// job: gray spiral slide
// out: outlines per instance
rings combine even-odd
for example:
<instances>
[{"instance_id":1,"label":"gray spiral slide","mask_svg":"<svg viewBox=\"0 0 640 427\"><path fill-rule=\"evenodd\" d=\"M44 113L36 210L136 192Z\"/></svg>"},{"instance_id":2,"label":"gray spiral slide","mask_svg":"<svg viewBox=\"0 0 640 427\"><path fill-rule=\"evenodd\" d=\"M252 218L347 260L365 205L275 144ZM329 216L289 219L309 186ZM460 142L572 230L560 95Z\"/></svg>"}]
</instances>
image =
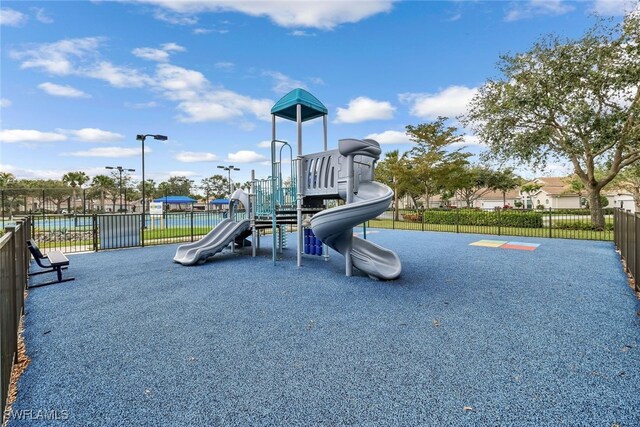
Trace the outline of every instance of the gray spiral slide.
<instances>
[{"instance_id":1,"label":"gray spiral slide","mask_svg":"<svg viewBox=\"0 0 640 427\"><path fill-rule=\"evenodd\" d=\"M183 265L192 265L197 264L206 260L222 250L237 237L250 228L250 220L248 219L237 222L230 219L225 219L215 227L215 228L199 241L179 246L173 260Z\"/></svg>"},{"instance_id":2,"label":"gray spiral slide","mask_svg":"<svg viewBox=\"0 0 640 427\"><path fill-rule=\"evenodd\" d=\"M391 280L398 278L401 272L401 263L397 254L370 241L361 239L353 235L353 227L380 215L389 207L393 194L392 190L385 185L374 181L360 183L358 192L354 198L354 202L317 213L311 219L311 227L316 237L333 249L344 255L351 248L351 257L354 266L374 279Z\"/></svg>"}]
</instances>

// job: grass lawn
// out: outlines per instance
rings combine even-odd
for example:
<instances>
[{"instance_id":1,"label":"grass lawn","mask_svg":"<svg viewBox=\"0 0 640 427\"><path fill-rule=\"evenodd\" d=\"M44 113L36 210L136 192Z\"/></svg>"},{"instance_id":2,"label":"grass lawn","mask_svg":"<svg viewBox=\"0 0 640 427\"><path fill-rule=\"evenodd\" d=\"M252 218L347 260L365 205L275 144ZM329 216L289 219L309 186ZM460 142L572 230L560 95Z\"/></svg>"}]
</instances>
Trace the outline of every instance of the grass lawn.
<instances>
[{"instance_id":1,"label":"grass lawn","mask_svg":"<svg viewBox=\"0 0 640 427\"><path fill-rule=\"evenodd\" d=\"M469 233L537 237L547 237L592 240L597 240L612 241L614 236L612 231L575 230L539 228L501 227L493 226L458 225L458 231L461 233ZM394 221L390 219L377 219L368 221L367 226L373 228L378 228L408 230L440 231L447 232L456 232L456 225L444 224L422 224L418 222Z\"/></svg>"}]
</instances>

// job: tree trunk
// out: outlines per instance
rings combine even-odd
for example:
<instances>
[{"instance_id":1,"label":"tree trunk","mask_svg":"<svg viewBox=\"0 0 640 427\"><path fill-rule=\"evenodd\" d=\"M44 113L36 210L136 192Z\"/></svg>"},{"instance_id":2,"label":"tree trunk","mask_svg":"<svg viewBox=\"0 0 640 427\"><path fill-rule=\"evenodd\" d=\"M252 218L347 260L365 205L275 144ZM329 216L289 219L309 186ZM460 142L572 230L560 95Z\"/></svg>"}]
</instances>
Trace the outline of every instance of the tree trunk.
<instances>
[{"instance_id":1,"label":"tree trunk","mask_svg":"<svg viewBox=\"0 0 640 427\"><path fill-rule=\"evenodd\" d=\"M105 211L105 194L104 190L101 190L101 208L103 214Z\"/></svg>"},{"instance_id":2,"label":"tree trunk","mask_svg":"<svg viewBox=\"0 0 640 427\"><path fill-rule=\"evenodd\" d=\"M506 206L506 191L504 191L502 192L503 196L503 207Z\"/></svg>"},{"instance_id":3,"label":"tree trunk","mask_svg":"<svg viewBox=\"0 0 640 427\"><path fill-rule=\"evenodd\" d=\"M633 191L633 195L635 207L635 211L636 213L640 213L640 187L634 187Z\"/></svg>"},{"instance_id":4,"label":"tree trunk","mask_svg":"<svg viewBox=\"0 0 640 427\"><path fill-rule=\"evenodd\" d=\"M398 194L397 187L394 192L394 217L395 221L398 221L399 219L399 213L398 198Z\"/></svg>"},{"instance_id":5,"label":"tree trunk","mask_svg":"<svg viewBox=\"0 0 640 427\"><path fill-rule=\"evenodd\" d=\"M594 229L600 231L604 230L605 224L602 205L600 198L600 189L596 188L589 188L589 209L590 209L592 225Z\"/></svg>"}]
</instances>

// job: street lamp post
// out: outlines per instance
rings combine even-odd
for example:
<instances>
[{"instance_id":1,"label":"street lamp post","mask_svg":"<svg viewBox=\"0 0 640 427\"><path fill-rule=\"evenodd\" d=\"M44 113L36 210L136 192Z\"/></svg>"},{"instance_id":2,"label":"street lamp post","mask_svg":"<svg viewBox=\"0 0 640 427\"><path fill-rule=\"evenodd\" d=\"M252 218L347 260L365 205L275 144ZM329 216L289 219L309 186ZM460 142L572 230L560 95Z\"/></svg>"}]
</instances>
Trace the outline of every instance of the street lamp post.
<instances>
[{"instance_id":1,"label":"street lamp post","mask_svg":"<svg viewBox=\"0 0 640 427\"><path fill-rule=\"evenodd\" d=\"M120 166L112 167L114 166L106 166L105 169L116 170L118 170L119 174L119 183L118 187L119 191L119 212L122 212L122 175L123 171L130 172L135 172L135 169L127 169ZM126 196L125 198L125 212L126 210Z\"/></svg>"},{"instance_id":2,"label":"street lamp post","mask_svg":"<svg viewBox=\"0 0 640 427\"><path fill-rule=\"evenodd\" d=\"M147 137L153 137L153 139L163 141L167 141L168 137L164 135L155 134L139 134L136 136L136 140L141 141L142 149L141 158L142 156L142 219L141 217L142 225L142 229L144 229L146 224L145 218L146 210L146 203L145 188L146 184L145 179L145 164L144 157L145 153L144 142ZM142 240L142 246L144 246L144 237ZM144 236L143 232L141 236Z\"/></svg>"},{"instance_id":3,"label":"street lamp post","mask_svg":"<svg viewBox=\"0 0 640 427\"><path fill-rule=\"evenodd\" d=\"M230 197L232 192L231 181L231 171L239 171L240 169L241 168L237 168L232 165L226 166L225 166L220 165L216 167L224 170L227 171L228 171L228 177L229 191L229 195Z\"/></svg>"}]
</instances>

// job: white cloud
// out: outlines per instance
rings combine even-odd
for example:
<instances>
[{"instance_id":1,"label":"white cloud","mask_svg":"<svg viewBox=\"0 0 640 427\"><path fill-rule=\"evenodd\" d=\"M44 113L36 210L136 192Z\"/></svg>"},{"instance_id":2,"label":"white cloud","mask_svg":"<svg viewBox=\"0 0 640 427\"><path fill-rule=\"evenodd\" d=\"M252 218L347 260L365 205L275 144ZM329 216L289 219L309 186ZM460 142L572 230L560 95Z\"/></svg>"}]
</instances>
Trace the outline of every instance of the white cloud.
<instances>
[{"instance_id":1,"label":"white cloud","mask_svg":"<svg viewBox=\"0 0 640 427\"><path fill-rule=\"evenodd\" d=\"M562 0L530 0L526 2L514 2L512 8L507 13L505 17L505 21L510 22L525 19L529 19L538 16L556 16L565 14L575 10L575 7Z\"/></svg>"},{"instance_id":2,"label":"white cloud","mask_svg":"<svg viewBox=\"0 0 640 427\"><path fill-rule=\"evenodd\" d=\"M260 148L271 148L271 140L266 140L259 142L259 143L255 145ZM278 146L282 144L279 142L276 143L277 147Z\"/></svg>"},{"instance_id":3,"label":"white cloud","mask_svg":"<svg viewBox=\"0 0 640 427\"><path fill-rule=\"evenodd\" d=\"M158 103L154 101L148 101L150 102L138 103L125 103L125 107L137 109L141 109L154 108L158 106Z\"/></svg>"},{"instance_id":4,"label":"white cloud","mask_svg":"<svg viewBox=\"0 0 640 427\"><path fill-rule=\"evenodd\" d=\"M266 157L254 151L246 150L241 150L234 153L229 153L226 161L230 162L239 163L246 163L259 162L267 160Z\"/></svg>"},{"instance_id":5,"label":"white cloud","mask_svg":"<svg viewBox=\"0 0 640 427\"><path fill-rule=\"evenodd\" d=\"M48 94L53 96L75 98L86 98L91 97L84 92L80 90L67 85L59 85L49 82L45 82L37 86L42 90Z\"/></svg>"},{"instance_id":6,"label":"white cloud","mask_svg":"<svg viewBox=\"0 0 640 427\"><path fill-rule=\"evenodd\" d=\"M66 75L77 73L77 69L72 62L72 59L83 59L89 56L94 56L103 39L98 37L89 37L77 39L66 39L51 43L45 43L34 45L28 45L24 50L14 50L10 52L10 56L14 59L21 60L21 68L26 69L31 68L40 69L49 73L59 75Z\"/></svg>"},{"instance_id":7,"label":"white cloud","mask_svg":"<svg viewBox=\"0 0 640 427\"><path fill-rule=\"evenodd\" d=\"M601 15L605 15L622 16L640 6L637 0L595 0L592 7L592 11L597 13Z\"/></svg>"},{"instance_id":8,"label":"white cloud","mask_svg":"<svg viewBox=\"0 0 640 427\"><path fill-rule=\"evenodd\" d=\"M154 13L154 18L174 25L185 25L185 26L198 24L198 19L194 17L182 14L174 13L168 13L162 10L156 10Z\"/></svg>"},{"instance_id":9,"label":"white cloud","mask_svg":"<svg viewBox=\"0 0 640 427\"><path fill-rule=\"evenodd\" d=\"M143 59L160 62L164 62L168 61L171 53L174 52L181 52L186 50L185 48L175 43L172 42L163 44L160 49L145 47L140 48L136 48L132 50L132 54Z\"/></svg>"},{"instance_id":10,"label":"white cloud","mask_svg":"<svg viewBox=\"0 0 640 427\"><path fill-rule=\"evenodd\" d=\"M457 147L463 146L467 146L486 147L486 145L481 142L479 138L475 135L463 135L463 140L459 143L451 145Z\"/></svg>"},{"instance_id":11,"label":"white cloud","mask_svg":"<svg viewBox=\"0 0 640 427\"><path fill-rule=\"evenodd\" d=\"M215 68L220 69L226 71L231 71L234 69L235 65L234 63L230 62L218 62L214 64L214 66Z\"/></svg>"},{"instance_id":12,"label":"white cloud","mask_svg":"<svg viewBox=\"0 0 640 427\"><path fill-rule=\"evenodd\" d=\"M113 147L102 147L100 148L95 148L83 151L69 152L61 154L76 157L93 157L116 158L122 158L140 156L141 154L141 148ZM151 152L151 149L145 146L145 154Z\"/></svg>"},{"instance_id":13,"label":"white cloud","mask_svg":"<svg viewBox=\"0 0 640 427\"><path fill-rule=\"evenodd\" d=\"M348 23L354 23L379 13L388 12L392 9L393 0L347 1L337 1L317 2L305 1L291 2L269 1L233 0L212 1L208 0L176 1L171 0L137 0L141 2L154 4L177 14L186 20L191 19L195 21L194 14L206 12L220 12L235 11L258 17L266 16L277 25L288 28L306 27L330 30L341 24ZM156 12L156 18L168 21L162 12Z\"/></svg>"},{"instance_id":14,"label":"white cloud","mask_svg":"<svg viewBox=\"0 0 640 427\"><path fill-rule=\"evenodd\" d=\"M0 108L7 108L11 106L13 102L6 98L0 98Z\"/></svg>"},{"instance_id":15,"label":"white cloud","mask_svg":"<svg viewBox=\"0 0 640 427\"><path fill-rule=\"evenodd\" d=\"M312 37L316 35L315 33L310 33L306 31L300 30L295 30L291 32L288 34L293 36L300 37Z\"/></svg>"},{"instance_id":16,"label":"white cloud","mask_svg":"<svg viewBox=\"0 0 640 427\"><path fill-rule=\"evenodd\" d=\"M178 120L185 122L224 121L232 120L237 125L247 128L247 121L242 119L247 115L252 115L261 120L270 121L270 109L274 101L267 99L256 99L219 87L214 88L201 72L165 63L159 63L156 67L156 72L152 76L145 74L134 68L116 65L100 59L98 49L102 38L86 38L84 39L69 39L51 43L33 45L11 53L12 58L22 61L21 68L37 68L50 73L62 75L74 75L102 80L117 88L147 88L159 92L162 97L177 102ZM167 43L161 46L170 51L181 51L182 47L174 43Z\"/></svg>"},{"instance_id":17,"label":"white cloud","mask_svg":"<svg viewBox=\"0 0 640 427\"><path fill-rule=\"evenodd\" d=\"M407 134L403 131L388 130L381 133L374 133L370 134L365 137L367 139L373 139L382 144L411 144L412 142Z\"/></svg>"},{"instance_id":18,"label":"white cloud","mask_svg":"<svg viewBox=\"0 0 640 427\"><path fill-rule=\"evenodd\" d=\"M186 151L178 153L175 157L175 159L181 162L189 163L202 162L211 162L219 160L217 155L212 153L204 152L193 152Z\"/></svg>"},{"instance_id":19,"label":"white cloud","mask_svg":"<svg viewBox=\"0 0 640 427\"><path fill-rule=\"evenodd\" d=\"M4 172L12 173L17 179L60 179L69 170L53 169L26 169L18 167L8 164L0 164L0 170Z\"/></svg>"},{"instance_id":20,"label":"white cloud","mask_svg":"<svg viewBox=\"0 0 640 427\"><path fill-rule=\"evenodd\" d=\"M26 15L20 12L13 9L7 8L0 8L0 26L20 26L24 24L29 19Z\"/></svg>"},{"instance_id":21,"label":"white cloud","mask_svg":"<svg viewBox=\"0 0 640 427\"><path fill-rule=\"evenodd\" d=\"M208 34L214 31L215 30L203 28L197 28L192 31L192 33L197 35Z\"/></svg>"},{"instance_id":22,"label":"white cloud","mask_svg":"<svg viewBox=\"0 0 640 427\"><path fill-rule=\"evenodd\" d=\"M77 140L85 142L108 142L121 141L125 139L124 135L117 133L103 130L96 128L82 128L84 129L73 130L57 129L58 132L66 134L71 135Z\"/></svg>"},{"instance_id":23,"label":"white cloud","mask_svg":"<svg viewBox=\"0 0 640 427\"><path fill-rule=\"evenodd\" d=\"M388 101L377 101L363 96L354 99L350 101L347 108L337 108L337 117L334 123L357 123L372 120L384 120L393 118L395 108Z\"/></svg>"},{"instance_id":24,"label":"white cloud","mask_svg":"<svg viewBox=\"0 0 640 427\"><path fill-rule=\"evenodd\" d=\"M54 22L52 18L47 15L44 8L33 7L32 9L34 12L38 21L45 24L50 24Z\"/></svg>"},{"instance_id":25,"label":"white cloud","mask_svg":"<svg viewBox=\"0 0 640 427\"><path fill-rule=\"evenodd\" d=\"M186 48L173 42L169 42L171 43L164 43L162 46L162 50L169 52L182 52L186 51Z\"/></svg>"},{"instance_id":26,"label":"white cloud","mask_svg":"<svg viewBox=\"0 0 640 427\"><path fill-rule=\"evenodd\" d=\"M160 62L164 62L168 61L169 57L169 52L160 49L150 48L136 48L132 50L132 54L140 58Z\"/></svg>"},{"instance_id":27,"label":"white cloud","mask_svg":"<svg viewBox=\"0 0 640 427\"><path fill-rule=\"evenodd\" d=\"M83 73L86 76L106 81L113 86L119 88L135 88L144 86L152 83L150 77L132 68L117 66L107 61L101 61Z\"/></svg>"},{"instance_id":28,"label":"white cloud","mask_svg":"<svg viewBox=\"0 0 640 427\"><path fill-rule=\"evenodd\" d=\"M63 141L68 138L64 135L59 133L47 132L43 132L36 130L10 129L0 130L0 142L10 143L27 142L54 142Z\"/></svg>"},{"instance_id":29,"label":"white cloud","mask_svg":"<svg viewBox=\"0 0 640 427\"><path fill-rule=\"evenodd\" d=\"M271 77L275 80L275 85L271 88L276 94L283 95L289 92L294 89L299 88L306 89L306 86L301 82L285 75L283 73L275 71L264 71L263 75Z\"/></svg>"},{"instance_id":30,"label":"white cloud","mask_svg":"<svg viewBox=\"0 0 640 427\"><path fill-rule=\"evenodd\" d=\"M399 95L400 100L412 104L410 108L410 113L415 116L426 119L435 119L439 116L449 117L452 118L465 113L468 105L477 92L477 88L469 88L462 86L451 86L438 93L434 94L407 93Z\"/></svg>"},{"instance_id":31,"label":"white cloud","mask_svg":"<svg viewBox=\"0 0 640 427\"><path fill-rule=\"evenodd\" d=\"M180 121L187 122L223 121L240 118L247 113L252 114L261 120L270 121L270 109L274 101L262 99L255 99L226 90L207 92L199 99L189 100L182 102L178 105L178 109L186 114L179 116Z\"/></svg>"}]
</instances>

